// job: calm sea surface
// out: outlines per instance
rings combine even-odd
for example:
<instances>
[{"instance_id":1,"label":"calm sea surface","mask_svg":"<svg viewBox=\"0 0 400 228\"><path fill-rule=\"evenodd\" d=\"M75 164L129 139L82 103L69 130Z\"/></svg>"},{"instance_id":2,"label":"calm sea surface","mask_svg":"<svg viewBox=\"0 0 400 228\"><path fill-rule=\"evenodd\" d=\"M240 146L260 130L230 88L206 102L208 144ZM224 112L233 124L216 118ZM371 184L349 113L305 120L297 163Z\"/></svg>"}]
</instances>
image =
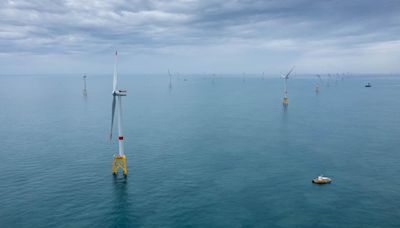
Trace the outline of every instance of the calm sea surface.
<instances>
[{"instance_id":1,"label":"calm sea surface","mask_svg":"<svg viewBox=\"0 0 400 228\"><path fill-rule=\"evenodd\" d=\"M141 76L120 74L120 87L128 89L128 96L123 98L124 130L128 163L128 178L114 178L111 172L112 155L117 152L117 143L108 141L111 113L111 76L88 75L88 97L82 97L82 76L0 76L0 227L400 227L400 77L350 77L336 83L333 78L329 87L322 85L319 95L314 92L316 77L302 78L294 76L289 80L289 107L285 111L281 104L283 81L278 78L271 79L231 77L217 77L213 83L210 77L187 77L187 81L174 78L172 91L168 87L168 76ZM333 178L333 184L321 186L313 185L311 179L320 174ZM366 82L372 82L372 88L363 87Z\"/></svg>"}]
</instances>

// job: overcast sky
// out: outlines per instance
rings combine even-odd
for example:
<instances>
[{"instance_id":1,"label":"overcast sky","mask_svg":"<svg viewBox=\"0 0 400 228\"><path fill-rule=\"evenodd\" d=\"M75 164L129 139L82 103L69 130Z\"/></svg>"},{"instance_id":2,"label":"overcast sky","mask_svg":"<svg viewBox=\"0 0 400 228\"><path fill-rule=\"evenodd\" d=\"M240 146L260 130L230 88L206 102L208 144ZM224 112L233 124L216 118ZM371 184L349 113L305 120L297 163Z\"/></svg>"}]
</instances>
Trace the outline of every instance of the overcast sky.
<instances>
[{"instance_id":1,"label":"overcast sky","mask_svg":"<svg viewBox=\"0 0 400 228\"><path fill-rule=\"evenodd\" d=\"M283 73L295 65L297 73L359 72L371 73L376 72L389 73L400 72L400 1L396 0L222 0L151 0L147 1L137 0L126 1L118 0L87 0L83 1L65 0L0 0L0 74L11 73L110 73L113 69L113 50L118 49L120 57L119 71L133 73L166 73L168 68L172 70L187 73L231 73L252 72Z\"/></svg>"}]
</instances>

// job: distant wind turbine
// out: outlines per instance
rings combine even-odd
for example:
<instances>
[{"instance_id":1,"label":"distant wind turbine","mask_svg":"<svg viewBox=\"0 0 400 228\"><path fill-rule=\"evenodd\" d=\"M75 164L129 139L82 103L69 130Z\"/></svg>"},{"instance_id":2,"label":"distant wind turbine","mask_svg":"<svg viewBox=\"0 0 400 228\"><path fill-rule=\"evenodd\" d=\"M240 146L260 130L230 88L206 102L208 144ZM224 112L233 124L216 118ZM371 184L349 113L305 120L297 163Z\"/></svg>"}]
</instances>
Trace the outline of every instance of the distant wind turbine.
<instances>
[{"instance_id":1,"label":"distant wind turbine","mask_svg":"<svg viewBox=\"0 0 400 228\"><path fill-rule=\"evenodd\" d=\"M316 75L319 80L320 84L322 84L322 80L321 75L318 74Z\"/></svg>"},{"instance_id":2,"label":"distant wind turbine","mask_svg":"<svg viewBox=\"0 0 400 228\"><path fill-rule=\"evenodd\" d=\"M87 96L87 92L86 79L87 78L86 74L84 74L83 79L83 96Z\"/></svg>"},{"instance_id":3,"label":"distant wind turbine","mask_svg":"<svg viewBox=\"0 0 400 228\"><path fill-rule=\"evenodd\" d=\"M294 65L291 70L284 76L281 77L284 79L284 92L283 105L286 106L288 105L288 99L287 84L287 80L289 79L289 75L291 74L295 67Z\"/></svg>"},{"instance_id":4,"label":"distant wind turbine","mask_svg":"<svg viewBox=\"0 0 400 228\"><path fill-rule=\"evenodd\" d=\"M122 170L125 177L127 173L126 157L124 153L124 146L123 141L124 139L122 129L122 107L121 98L127 95L127 90L122 90L117 88L117 60L118 54L116 50L115 55L115 61L113 79L113 87L112 96L113 94L112 109L111 125L110 136L110 140L112 139L114 119L115 110L117 110L118 137L118 141L119 149L118 154L114 155L112 166L112 171L115 176L118 172L118 170Z\"/></svg>"},{"instance_id":5,"label":"distant wind turbine","mask_svg":"<svg viewBox=\"0 0 400 228\"><path fill-rule=\"evenodd\" d=\"M168 68L169 82L169 89L172 89L172 74L171 74L169 69Z\"/></svg>"},{"instance_id":6,"label":"distant wind turbine","mask_svg":"<svg viewBox=\"0 0 400 228\"><path fill-rule=\"evenodd\" d=\"M315 92L318 93L319 93L320 87L321 83L322 85L322 80L320 75L319 74L315 75L318 77L319 81L320 82L316 84Z\"/></svg>"}]
</instances>

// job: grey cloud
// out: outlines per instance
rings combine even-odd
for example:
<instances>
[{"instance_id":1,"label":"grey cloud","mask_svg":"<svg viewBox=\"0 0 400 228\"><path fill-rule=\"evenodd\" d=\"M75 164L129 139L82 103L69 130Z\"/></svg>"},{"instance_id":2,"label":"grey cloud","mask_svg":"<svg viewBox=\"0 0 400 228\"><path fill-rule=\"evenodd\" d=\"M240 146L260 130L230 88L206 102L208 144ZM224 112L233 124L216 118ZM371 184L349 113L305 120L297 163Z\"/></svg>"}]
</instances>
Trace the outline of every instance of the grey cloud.
<instances>
[{"instance_id":1,"label":"grey cloud","mask_svg":"<svg viewBox=\"0 0 400 228\"><path fill-rule=\"evenodd\" d=\"M30 53L34 55L46 54L93 53L107 51L114 46L147 54L164 52L168 50L178 53L182 53L182 48L187 51L200 49L215 50L234 48L257 52L260 48L266 51L295 51L297 55L309 56L334 50L343 53L347 49L362 51L373 51L373 47L397 41L400 34L400 3L395 0L358 0L354 1L328 0L324 1L310 0L241 0L212 1L190 0L164 1L160 0L102 1L89 0L85 1L66 0L62 1L39 0L35 1L20 1L8 0L0 3L0 53Z\"/></svg>"}]
</instances>

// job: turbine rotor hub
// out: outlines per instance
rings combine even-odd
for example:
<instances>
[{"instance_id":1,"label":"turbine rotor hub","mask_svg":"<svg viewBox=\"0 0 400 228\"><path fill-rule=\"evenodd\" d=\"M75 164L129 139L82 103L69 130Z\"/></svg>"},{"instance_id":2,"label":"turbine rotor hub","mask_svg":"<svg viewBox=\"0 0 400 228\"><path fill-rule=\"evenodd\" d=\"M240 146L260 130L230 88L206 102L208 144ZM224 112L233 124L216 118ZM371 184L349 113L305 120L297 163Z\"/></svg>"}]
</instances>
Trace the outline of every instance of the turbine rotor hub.
<instances>
[{"instance_id":1,"label":"turbine rotor hub","mask_svg":"<svg viewBox=\"0 0 400 228\"><path fill-rule=\"evenodd\" d=\"M114 90L112 93L113 96L126 96L127 95L127 91L125 90Z\"/></svg>"}]
</instances>

